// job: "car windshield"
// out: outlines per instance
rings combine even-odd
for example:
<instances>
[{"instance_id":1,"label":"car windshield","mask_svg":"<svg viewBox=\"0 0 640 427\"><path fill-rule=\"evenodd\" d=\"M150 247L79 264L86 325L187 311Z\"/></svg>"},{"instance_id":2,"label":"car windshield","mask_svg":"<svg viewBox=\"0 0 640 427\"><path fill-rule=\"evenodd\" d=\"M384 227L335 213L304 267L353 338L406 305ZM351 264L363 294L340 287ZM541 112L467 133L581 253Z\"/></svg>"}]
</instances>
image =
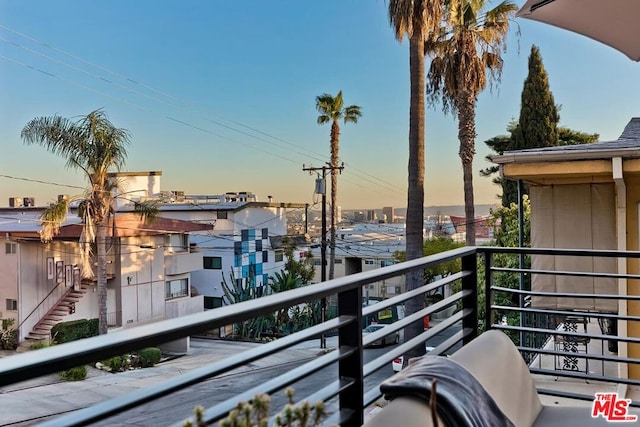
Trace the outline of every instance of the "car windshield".
<instances>
[{"instance_id":1,"label":"car windshield","mask_svg":"<svg viewBox=\"0 0 640 427\"><path fill-rule=\"evenodd\" d=\"M369 325L362 331L366 333L371 333L383 328L385 326L383 325Z\"/></svg>"}]
</instances>

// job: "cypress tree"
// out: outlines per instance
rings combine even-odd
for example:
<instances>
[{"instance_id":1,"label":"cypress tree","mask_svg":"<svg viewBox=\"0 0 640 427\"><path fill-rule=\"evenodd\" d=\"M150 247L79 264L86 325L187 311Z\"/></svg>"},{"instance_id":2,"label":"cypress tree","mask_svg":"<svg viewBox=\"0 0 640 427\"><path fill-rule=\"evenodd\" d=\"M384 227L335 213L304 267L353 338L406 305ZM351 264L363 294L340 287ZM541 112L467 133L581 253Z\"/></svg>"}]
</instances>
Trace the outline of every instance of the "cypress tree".
<instances>
[{"instance_id":1,"label":"cypress tree","mask_svg":"<svg viewBox=\"0 0 640 427\"><path fill-rule=\"evenodd\" d=\"M558 145L558 134L557 127L559 120L559 114L552 94L549 87L548 76L543 64L538 46L532 45L528 63L528 74L525 80L521 98L521 106L518 124L511 129L511 143L507 150L513 150L548 147ZM502 203L504 207L509 207L511 203L517 203L518 199L517 182L510 180L503 180L502 184L503 188ZM528 186L525 186L525 194L528 194Z\"/></svg>"},{"instance_id":2,"label":"cypress tree","mask_svg":"<svg viewBox=\"0 0 640 427\"><path fill-rule=\"evenodd\" d=\"M558 138L557 127L559 120L559 114L552 94L549 87L548 76L543 64L538 46L532 45L528 63L528 75L524 83L521 99L521 107L518 127L513 135L513 145L510 149L540 148L558 145Z\"/></svg>"},{"instance_id":3,"label":"cypress tree","mask_svg":"<svg viewBox=\"0 0 640 427\"><path fill-rule=\"evenodd\" d=\"M565 145L586 144L596 142L599 138L599 134L590 134L559 126L559 114L549 87L548 77L538 48L533 44L528 62L529 70L522 92L520 116L519 121L512 121L507 128L509 135L499 135L484 142L495 153L500 155L507 151ZM493 177L493 182L502 186L502 205L508 208L510 203L518 203L517 182L496 176L499 169L496 165L480 171L482 176ZM528 187L525 183L524 194L528 194Z\"/></svg>"}]
</instances>

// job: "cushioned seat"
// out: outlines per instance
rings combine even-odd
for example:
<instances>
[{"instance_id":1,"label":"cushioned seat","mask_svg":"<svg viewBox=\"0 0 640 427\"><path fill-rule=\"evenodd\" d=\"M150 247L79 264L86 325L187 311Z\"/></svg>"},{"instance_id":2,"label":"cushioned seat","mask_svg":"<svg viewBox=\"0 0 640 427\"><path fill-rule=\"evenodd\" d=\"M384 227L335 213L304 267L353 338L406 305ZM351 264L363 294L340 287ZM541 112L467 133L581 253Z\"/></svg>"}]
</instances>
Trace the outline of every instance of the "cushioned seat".
<instances>
[{"instance_id":1,"label":"cushioned seat","mask_svg":"<svg viewBox=\"0 0 640 427\"><path fill-rule=\"evenodd\" d=\"M584 427L610 425L604 418L591 418L591 406L546 406L542 405L532 377L526 364L514 344L502 331L491 330L484 333L454 353L451 358L472 374L492 398L505 416L517 427L543 426L576 427ZM426 401L407 396L401 396L396 398L364 424L368 427L376 427L400 425L410 427L432 426L430 409ZM635 408L629 412L637 413Z\"/></svg>"}]
</instances>

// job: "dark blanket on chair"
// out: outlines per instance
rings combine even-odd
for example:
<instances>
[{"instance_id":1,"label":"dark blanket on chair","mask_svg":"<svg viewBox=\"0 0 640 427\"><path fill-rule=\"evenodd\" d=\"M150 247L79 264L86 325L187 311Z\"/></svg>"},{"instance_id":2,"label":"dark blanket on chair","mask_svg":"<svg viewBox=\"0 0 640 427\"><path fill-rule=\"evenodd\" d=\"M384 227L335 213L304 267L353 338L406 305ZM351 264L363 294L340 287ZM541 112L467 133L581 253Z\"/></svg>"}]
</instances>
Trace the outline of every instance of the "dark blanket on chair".
<instances>
[{"instance_id":1,"label":"dark blanket on chair","mask_svg":"<svg viewBox=\"0 0 640 427\"><path fill-rule=\"evenodd\" d=\"M495 402L473 375L466 370L463 366L446 357L434 356L427 356L412 360L410 365L383 383L380 387L381 391L387 400L392 400L397 397L412 397L424 400L425 404L429 405L433 382L436 381L436 404L438 415L447 426L490 427L513 427L512 423L501 411Z\"/></svg>"}]
</instances>

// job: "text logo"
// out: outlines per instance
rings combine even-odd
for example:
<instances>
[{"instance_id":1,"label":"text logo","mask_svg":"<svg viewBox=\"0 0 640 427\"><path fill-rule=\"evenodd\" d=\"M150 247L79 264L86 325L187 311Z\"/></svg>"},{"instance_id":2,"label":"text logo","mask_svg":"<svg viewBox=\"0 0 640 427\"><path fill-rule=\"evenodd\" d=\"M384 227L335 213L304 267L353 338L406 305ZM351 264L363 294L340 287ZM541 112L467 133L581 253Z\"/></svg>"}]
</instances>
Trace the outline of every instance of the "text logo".
<instances>
[{"instance_id":1,"label":"text logo","mask_svg":"<svg viewBox=\"0 0 640 427\"><path fill-rule=\"evenodd\" d=\"M601 416L609 422L636 422L639 416L628 414L628 409L632 399L620 399L617 393L613 392L614 393L596 393L593 403L591 416L594 418Z\"/></svg>"}]
</instances>

